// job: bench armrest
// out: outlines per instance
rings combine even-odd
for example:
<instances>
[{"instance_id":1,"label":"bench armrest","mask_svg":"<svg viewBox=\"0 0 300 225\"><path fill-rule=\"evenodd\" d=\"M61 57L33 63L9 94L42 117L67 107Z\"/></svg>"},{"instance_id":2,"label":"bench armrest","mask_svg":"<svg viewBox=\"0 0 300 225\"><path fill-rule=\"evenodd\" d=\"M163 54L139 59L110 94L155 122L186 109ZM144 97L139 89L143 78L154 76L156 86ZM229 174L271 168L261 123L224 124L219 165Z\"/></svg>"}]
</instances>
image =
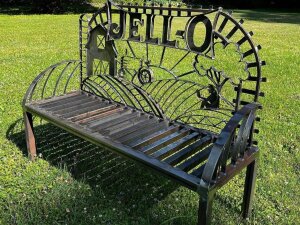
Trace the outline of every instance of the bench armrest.
<instances>
[{"instance_id":1,"label":"bench armrest","mask_svg":"<svg viewBox=\"0 0 300 225\"><path fill-rule=\"evenodd\" d=\"M201 180L201 186L209 187L215 183L214 180L218 176L220 172L226 173L226 169L227 161L231 158L233 165L237 161L238 157L243 156L249 145L248 140L251 139L252 134L253 130L253 124L255 120L255 114L260 105L257 103L251 103L246 105L241 109L234 114L221 132L214 144L203 172Z\"/></svg>"},{"instance_id":2,"label":"bench armrest","mask_svg":"<svg viewBox=\"0 0 300 225\"><path fill-rule=\"evenodd\" d=\"M80 68L81 62L78 60L66 60L53 65L52 65L40 73L33 81L30 85L23 99L23 106L28 102L35 100L39 100L54 96L59 95L65 94L70 89L71 83L74 86L74 82L71 82L72 79L76 75L80 76ZM80 87L80 82L77 78L76 86L78 91Z\"/></svg>"}]
</instances>

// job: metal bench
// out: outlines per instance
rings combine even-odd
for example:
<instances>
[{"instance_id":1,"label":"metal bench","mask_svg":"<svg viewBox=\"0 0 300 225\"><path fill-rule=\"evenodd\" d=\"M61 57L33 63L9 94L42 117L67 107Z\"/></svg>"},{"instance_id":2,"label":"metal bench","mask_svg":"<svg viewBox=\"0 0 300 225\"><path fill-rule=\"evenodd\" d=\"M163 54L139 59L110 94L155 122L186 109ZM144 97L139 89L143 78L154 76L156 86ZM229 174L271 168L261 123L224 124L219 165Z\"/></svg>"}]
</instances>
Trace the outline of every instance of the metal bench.
<instances>
[{"instance_id":1,"label":"metal bench","mask_svg":"<svg viewBox=\"0 0 300 225\"><path fill-rule=\"evenodd\" d=\"M260 90L260 84L267 80L261 76L261 67L266 64L258 56L259 46L253 45L252 32L248 32L242 27L243 20L237 21L230 14L220 9L203 9L166 6L144 5L117 5L108 0L106 5L94 14L84 14L79 19L79 38L80 60L70 60L53 65L37 76L30 86L24 98L23 105L27 146L30 158L34 159L37 154L33 129L33 115L37 116L97 145L104 146L121 155L133 160L166 176L199 194L198 224L210 224L212 205L216 191L244 169L247 168L242 209L244 219L249 216L254 192L257 163L259 151L253 134L258 132L254 125L255 121L260 121L255 112L262 107L258 102L259 97L265 95Z\"/></svg>"}]
</instances>

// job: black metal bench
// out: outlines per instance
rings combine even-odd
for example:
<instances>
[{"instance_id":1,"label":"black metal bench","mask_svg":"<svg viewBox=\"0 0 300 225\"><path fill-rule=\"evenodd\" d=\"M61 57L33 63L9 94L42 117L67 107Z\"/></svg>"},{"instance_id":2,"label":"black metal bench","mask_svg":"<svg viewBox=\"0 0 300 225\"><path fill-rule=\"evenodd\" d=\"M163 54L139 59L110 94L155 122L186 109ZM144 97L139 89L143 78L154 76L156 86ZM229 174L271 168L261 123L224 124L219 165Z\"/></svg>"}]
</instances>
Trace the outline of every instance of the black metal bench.
<instances>
[{"instance_id":1,"label":"black metal bench","mask_svg":"<svg viewBox=\"0 0 300 225\"><path fill-rule=\"evenodd\" d=\"M266 80L261 75L261 67L266 64L259 59L258 52L261 46L255 46L251 37L254 33L245 31L242 25L243 20L237 21L230 14L219 9L202 9L147 5L116 5L108 1L106 5L93 15L84 14L79 19L80 60L65 61L52 66L41 73L31 84L24 98L23 105L27 146L30 158L35 159L36 153L32 114L40 117L68 131L97 145L104 146L119 154L138 162L176 181L199 194L199 224L209 224L213 201L216 191L243 169L247 168L242 209L245 219L250 214L255 181L258 153L257 142L252 138L258 130L254 128L255 121L260 121L255 112L262 107L257 103L259 97L264 95L260 90L260 83Z\"/></svg>"}]
</instances>

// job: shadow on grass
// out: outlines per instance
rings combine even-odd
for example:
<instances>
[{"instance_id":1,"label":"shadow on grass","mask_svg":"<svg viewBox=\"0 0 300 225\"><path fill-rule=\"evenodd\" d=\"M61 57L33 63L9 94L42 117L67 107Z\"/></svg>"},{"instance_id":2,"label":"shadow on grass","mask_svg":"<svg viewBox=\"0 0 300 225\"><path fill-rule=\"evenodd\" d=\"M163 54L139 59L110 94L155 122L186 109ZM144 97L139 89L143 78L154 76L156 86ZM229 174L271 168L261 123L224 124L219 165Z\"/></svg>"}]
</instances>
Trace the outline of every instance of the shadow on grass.
<instances>
[{"instance_id":1,"label":"shadow on grass","mask_svg":"<svg viewBox=\"0 0 300 225\"><path fill-rule=\"evenodd\" d=\"M125 209L133 205L140 209L143 208L146 210L154 204L160 201L176 189L178 185L161 176L152 173L146 169L106 149L99 147L73 135L51 124L48 123L35 126L35 134L38 153L41 158L48 161L52 165L58 167L59 169L63 168L70 172L75 179L88 184L94 189L101 189L101 193L110 198L117 201L113 205ZM6 134L7 138L17 145L27 158L27 153L24 130L23 119L19 119L15 123L11 125ZM146 215L137 215L142 217ZM143 210L138 211L143 212Z\"/></svg>"},{"instance_id":2,"label":"shadow on grass","mask_svg":"<svg viewBox=\"0 0 300 225\"><path fill-rule=\"evenodd\" d=\"M116 207L120 211L124 212L125 220L132 224L136 224L137 218L148 221L142 224L153 224L153 219L155 224L163 222L162 214L155 219L151 215L154 206L159 204L173 192L178 189L179 185L171 181L140 166L117 155L106 149L96 146L61 129L49 123L44 124L35 126L35 133L36 141L39 157L46 160L52 165L61 169L63 168L68 170L74 178L87 184L94 190L92 197L85 199L75 199L76 203L71 203L77 205L83 204L95 209L90 215L104 211L113 211ZM193 201L197 207L197 195L193 197L189 191L187 195L183 195L185 199L173 203L177 206L170 206L168 202L163 208L175 207L175 208L184 210L179 217L187 217L187 219L175 224L183 224L190 223L190 217L197 218L197 208L191 207ZM13 124L9 128L6 135L9 140L16 144L27 158L27 153L24 130L23 120L19 119ZM225 200L222 196L218 196L217 201L227 210L233 211L237 216L240 212L237 206ZM83 211L74 216L74 221L79 221L84 215ZM51 208L52 214L56 214L55 208ZM61 197L65 195L68 193L60 193ZM51 218L45 219L51 223ZM174 211L172 215L178 216ZM107 221L112 219L109 215ZM15 213L19 214L17 208ZM121 219L117 217L112 220ZM172 222L165 224L174 224ZM104 195L107 200L103 199ZM27 207L27 210L32 210ZM187 201L189 206L187 208Z\"/></svg>"},{"instance_id":3,"label":"shadow on grass","mask_svg":"<svg viewBox=\"0 0 300 225\"><path fill-rule=\"evenodd\" d=\"M252 10L234 10L234 12L240 13L239 17L249 20L259 21L263 22L272 23L283 23L296 24L300 24L300 9L290 10L267 9L266 9L256 9Z\"/></svg>"}]
</instances>

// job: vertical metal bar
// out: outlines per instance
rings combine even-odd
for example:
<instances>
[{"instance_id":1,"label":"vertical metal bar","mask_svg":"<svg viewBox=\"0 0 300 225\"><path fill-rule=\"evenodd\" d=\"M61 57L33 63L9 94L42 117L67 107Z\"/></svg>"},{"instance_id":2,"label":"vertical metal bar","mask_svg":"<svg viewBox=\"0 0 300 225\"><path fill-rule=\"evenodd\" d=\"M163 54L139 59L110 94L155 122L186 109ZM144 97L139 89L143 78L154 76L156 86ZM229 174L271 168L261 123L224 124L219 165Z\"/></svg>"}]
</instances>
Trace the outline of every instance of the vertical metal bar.
<instances>
[{"instance_id":1,"label":"vertical metal bar","mask_svg":"<svg viewBox=\"0 0 300 225\"><path fill-rule=\"evenodd\" d=\"M238 111L240 104L240 99L242 87L242 82L240 79L240 81L237 88L237 92L235 106L235 111Z\"/></svg>"},{"instance_id":2,"label":"vertical metal bar","mask_svg":"<svg viewBox=\"0 0 300 225\"><path fill-rule=\"evenodd\" d=\"M149 60L149 54L148 43L146 43L146 53L147 63Z\"/></svg>"},{"instance_id":3,"label":"vertical metal bar","mask_svg":"<svg viewBox=\"0 0 300 225\"><path fill-rule=\"evenodd\" d=\"M215 193L209 192L208 190L204 193L200 193L199 203L198 216L198 225L210 225L211 223L212 206Z\"/></svg>"},{"instance_id":4,"label":"vertical metal bar","mask_svg":"<svg viewBox=\"0 0 300 225\"><path fill-rule=\"evenodd\" d=\"M253 200L254 195L255 191L256 176L257 170L257 163L258 165L257 159L247 166L247 168L245 181L244 192L242 208L242 212L243 218L247 218L251 215Z\"/></svg>"},{"instance_id":5,"label":"vertical metal bar","mask_svg":"<svg viewBox=\"0 0 300 225\"><path fill-rule=\"evenodd\" d=\"M82 70L83 72L82 63L83 65L82 58L83 58L82 51L82 19L83 15L81 15L79 21L79 51L80 63L81 61L80 66L80 75L79 77L80 81L79 79L80 83L80 89L81 91L83 87L83 83Z\"/></svg>"},{"instance_id":6,"label":"vertical metal bar","mask_svg":"<svg viewBox=\"0 0 300 225\"><path fill-rule=\"evenodd\" d=\"M28 156L30 160L34 160L36 157L36 146L35 139L34 135L33 126L32 114L28 113L29 112L24 112L23 114L24 118L25 130L26 141L28 153Z\"/></svg>"},{"instance_id":7,"label":"vertical metal bar","mask_svg":"<svg viewBox=\"0 0 300 225\"><path fill-rule=\"evenodd\" d=\"M129 48L134 58L136 58L136 56L131 45L128 40L126 41Z\"/></svg>"},{"instance_id":8,"label":"vertical metal bar","mask_svg":"<svg viewBox=\"0 0 300 225\"><path fill-rule=\"evenodd\" d=\"M163 62L165 52L166 48L164 45L162 52L159 66L161 66Z\"/></svg>"}]
</instances>

